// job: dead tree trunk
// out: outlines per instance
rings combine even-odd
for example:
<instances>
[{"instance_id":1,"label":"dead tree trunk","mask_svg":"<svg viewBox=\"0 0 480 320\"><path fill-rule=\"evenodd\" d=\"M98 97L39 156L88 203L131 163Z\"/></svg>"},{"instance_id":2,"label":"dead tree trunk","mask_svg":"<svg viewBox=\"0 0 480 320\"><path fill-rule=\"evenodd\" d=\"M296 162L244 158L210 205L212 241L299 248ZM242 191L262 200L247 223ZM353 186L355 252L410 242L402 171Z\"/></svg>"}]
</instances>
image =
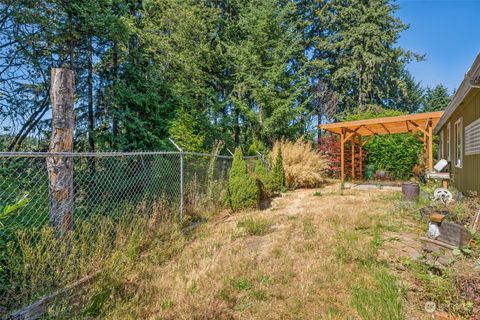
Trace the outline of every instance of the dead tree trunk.
<instances>
[{"instance_id":1,"label":"dead tree trunk","mask_svg":"<svg viewBox=\"0 0 480 320\"><path fill-rule=\"evenodd\" d=\"M74 71L61 68L52 68L51 73L51 82L50 97L52 108L52 131L49 152L73 152L74 105ZM74 199L73 176L73 160L71 156L55 155L47 157L47 167L49 182L50 221L54 226L59 234L62 234L73 227L73 211Z\"/></svg>"}]
</instances>

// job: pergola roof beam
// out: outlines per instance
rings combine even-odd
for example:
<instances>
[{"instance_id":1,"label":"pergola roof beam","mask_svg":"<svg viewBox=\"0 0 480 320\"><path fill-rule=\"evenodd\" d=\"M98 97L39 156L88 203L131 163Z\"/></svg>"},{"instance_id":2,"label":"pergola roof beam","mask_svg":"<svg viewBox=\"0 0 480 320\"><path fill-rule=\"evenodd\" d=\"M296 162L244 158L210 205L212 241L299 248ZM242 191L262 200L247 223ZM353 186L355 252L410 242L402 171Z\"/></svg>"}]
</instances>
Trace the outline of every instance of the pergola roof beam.
<instances>
[{"instance_id":1,"label":"pergola roof beam","mask_svg":"<svg viewBox=\"0 0 480 320\"><path fill-rule=\"evenodd\" d=\"M422 129L431 125L435 126L440 119L442 112L432 112L426 113L405 115L401 116L389 117L361 120L342 122L320 125L320 129L326 130L340 135L342 128L350 132L354 131L363 136L367 136L377 134L382 135L387 134L412 132L412 123L414 123ZM418 130L415 126L415 130L418 131Z\"/></svg>"}]
</instances>

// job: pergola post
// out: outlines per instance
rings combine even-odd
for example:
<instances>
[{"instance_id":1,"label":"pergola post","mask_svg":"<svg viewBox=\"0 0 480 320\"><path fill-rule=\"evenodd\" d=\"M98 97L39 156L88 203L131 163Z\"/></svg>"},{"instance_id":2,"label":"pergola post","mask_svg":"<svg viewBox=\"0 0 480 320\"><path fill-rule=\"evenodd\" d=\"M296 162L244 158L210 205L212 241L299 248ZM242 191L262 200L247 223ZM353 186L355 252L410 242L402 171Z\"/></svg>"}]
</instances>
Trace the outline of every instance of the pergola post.
<instances>
[{"instance_id":1,"label":"pergola post","mask_svg":"<svg viewBox=\"0 0 480 320\"><path fill-rule=\"evenodd\" d=\"M359 146L359 163L360 179L363 180L363 148L362 139L361 135L358 135L359 140L358 144Z\"/></svg>"},{"instance_id":2,"label":"pergola post","mask_svg":"<svg viewBox=\"0 0 480 320\"><path fill-rule=\"evenodd\" d=\"M427 133L424 132L422 136L423 146L423 159L425 164L427 163L428 159L428 154Z\"/></svg>"},{"instance_id":3,"label":"pergola post","mask_svg":"<svg viewBox=\"0 0 480 320\"><path fill-rule=\"evenodd\" d=\"M355 142L356 136L354 133L351 138L351 170L352 182L355 181Z\"/></svg>"},{"instance_id":4,"label":"pergola post","mask_svg":"<svg viewBox=\"0 0 480 320\"><path fill-rule=\"evenodd\" d=\"M432 171L433 167L433 135L432 131L433 129L432 122L430 119L427 126L428 138L428 167L429 171Z\"/></svg>"},{"instance_id":5,"label":"pergola post","mask_svg":"<svg viewBox=\"0 0 480 320\"><path fill-rule=\"evenodd\" d=\"M345 178L344 171L344 145L345 129L342 129L341 132L340 136L341 148L340 162L341 172L341 179L343 182Z\"/></svg>"}]
</instances>

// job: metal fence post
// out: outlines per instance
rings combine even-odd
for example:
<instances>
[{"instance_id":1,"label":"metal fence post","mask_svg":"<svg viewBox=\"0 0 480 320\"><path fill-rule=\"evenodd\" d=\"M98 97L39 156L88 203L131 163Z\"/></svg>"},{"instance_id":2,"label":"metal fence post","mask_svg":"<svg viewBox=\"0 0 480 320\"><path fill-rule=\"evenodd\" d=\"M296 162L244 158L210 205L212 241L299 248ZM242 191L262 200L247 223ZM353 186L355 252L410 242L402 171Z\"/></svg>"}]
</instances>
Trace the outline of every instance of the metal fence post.
<instances>
[{"instance_id":1,"label":"metal fence post","mask_svg":"<svg viewBox=\"0 0 480 320\"><path fill-rule=\"evenodd\" d=\"M181 224L183 222L184 210L184 151L170 138L168 138L169 140L176 148L180 153L180 195L179 216L179 220Z\"/></svg>"}]
</instances>

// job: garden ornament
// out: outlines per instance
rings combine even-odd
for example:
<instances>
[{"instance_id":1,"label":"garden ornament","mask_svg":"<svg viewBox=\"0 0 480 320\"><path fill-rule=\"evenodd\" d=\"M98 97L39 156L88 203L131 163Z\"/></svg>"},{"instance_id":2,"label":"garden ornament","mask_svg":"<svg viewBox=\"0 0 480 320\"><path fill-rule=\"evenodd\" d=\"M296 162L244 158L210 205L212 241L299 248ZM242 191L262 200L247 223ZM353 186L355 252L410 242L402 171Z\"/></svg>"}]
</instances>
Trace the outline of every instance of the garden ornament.
<instances>
[{"instance_id":1,"label":"garden ornament","mask_svg":"<svg viewBox=\"0 0 480 320\"><path fill-rule=\"evenodd\" d=\"M453 197L452 193L445 188L436 188L433 195L433 202L441 201L442 202L445 204L446 204L450 203L453 199Z\"/></svg>"}]
</instances>

